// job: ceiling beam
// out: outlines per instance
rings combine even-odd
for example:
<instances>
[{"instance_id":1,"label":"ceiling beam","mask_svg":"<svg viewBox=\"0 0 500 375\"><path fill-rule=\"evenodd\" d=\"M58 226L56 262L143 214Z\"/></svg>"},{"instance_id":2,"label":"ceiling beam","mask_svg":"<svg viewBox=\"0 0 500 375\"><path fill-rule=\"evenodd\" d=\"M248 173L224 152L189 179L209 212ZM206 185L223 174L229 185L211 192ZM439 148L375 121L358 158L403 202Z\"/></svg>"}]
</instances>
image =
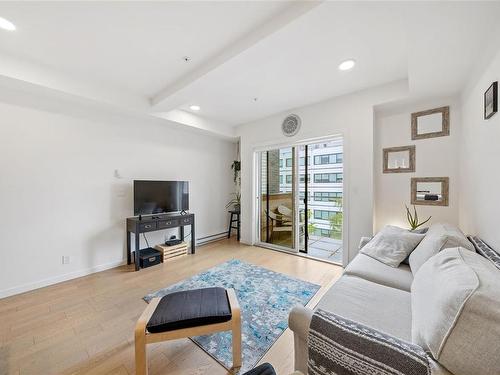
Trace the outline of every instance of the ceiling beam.
<instances>
[{"instance_id":1,"label":"ceiling beam","mask_svg":"<svg viewBox=\"0 0 500 375\"><path fill-rule=\"evenodd\" d=\"M304 14L308 12L323 2L323 0L310 0L306 1L293 1L287 9L276 16L266 21L261 25L228 46L224 48L222 52L210 58L197 68L172 83L153 96L150 100L152 107L159 107L168 98L226 62L245 51L265 38L283 28L290 23ZM166 107L161 110L169 110L173 108Z\"/></svg>"},{"instance_id":2,"label":"ceiling beam","mask_svg":"<svg viewBox=\"0 0 500 375\"><path fill-rule=\"evenodd\" d=\"M212 134L225 139L234 141L236 137L234 128L230 125L215 121L181 110L173 110L168 112L153 114L157 117L162 119L192 127Z\"/></svg>"},{"instance_id":3,"label":"ceiling beam","mask_svg":"<svg viewBox=\"0 0 500 375\"><path fill-rule=\"evenodd\" d=\"M149 108L149 103L146 97L135 95L122 90L108 87L81 79L74 78L72 75L63 73L51 68L24 60L4 55L0 55L0 86L5 87L38 90L42 89L53 90L73 96L88 99L105 104L117 107L147 111Z\"/></svg>"}]
</instances>

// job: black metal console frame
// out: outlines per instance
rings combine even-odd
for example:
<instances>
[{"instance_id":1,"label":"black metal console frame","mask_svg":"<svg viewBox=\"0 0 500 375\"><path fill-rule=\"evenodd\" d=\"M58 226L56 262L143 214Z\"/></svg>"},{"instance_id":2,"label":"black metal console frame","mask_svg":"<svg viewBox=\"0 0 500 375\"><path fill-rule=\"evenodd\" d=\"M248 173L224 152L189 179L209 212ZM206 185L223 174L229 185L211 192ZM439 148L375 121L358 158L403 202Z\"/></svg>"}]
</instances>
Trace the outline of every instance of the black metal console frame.
<instances>
[{"instance_id":1,"label":"black metal console frame","mask_svg":"<svg viewBox=\"0 0 500 375\"><path fill-rule=\"evenodd\" d=\"M142 216L140 220L139 217L130 217L126 219L127 239L127 264L132 264L132 253L134 253L135 270L138 271L140 268L138 254L140 250L140 234L150 232L173 228L180 228L180 239L184 241L184 226L191 226L191 248L190 253L194 255L196 246L195 225L195 215L192 213L188 213L184 214L168 214L152 216ZM135 240L135 251L131 249L132 234L134 234Z\"/></svg>"}]
</instances>

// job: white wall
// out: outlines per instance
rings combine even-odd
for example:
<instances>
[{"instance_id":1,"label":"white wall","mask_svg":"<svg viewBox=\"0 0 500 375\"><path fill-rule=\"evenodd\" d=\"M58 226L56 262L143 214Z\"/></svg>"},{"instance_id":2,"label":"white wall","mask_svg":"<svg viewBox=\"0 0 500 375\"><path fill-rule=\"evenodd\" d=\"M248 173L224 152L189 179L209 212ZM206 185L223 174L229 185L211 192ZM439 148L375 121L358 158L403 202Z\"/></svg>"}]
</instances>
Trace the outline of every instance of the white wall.
<instances>
[{"instance_id":1,"label":"white wall","mask_svg":"<svg viewBox=\"0 0 500 375\"><path fill-rule=\"evenodd\" d=\"M241 136L242 184L242 242L252 243L256 240L254 210L255 200L253 157L255 147L290 142L295 142L342 133L344 137L344 181L345 185L344 202L348 232L343 239L348 242L350 259L355 256L360 237L372 233L373 225L373 106L406 95L408 87L406 80L332 99L319 103L295 109L255 122L238 126L237 133ZM302 127L299 133L291 138L284 137L281 132L281 122L288 113L295 113L302 118Z\"/></svg>"},{"instance_id":2,"label":"white wall","mask_svg":"<svg viewBox=\"0 0 500 375\"><path fill-rule=\"evenodd\" d=\"M125 246L125 217L133 215L132 179L188 180L190 184L190 209L196 214L197 238L219 233L227 230L227 216L225 205L233 188L230 166L235 156L235 143L191 132L183 131L152 122L127 121L112 115L106 120L86 119L0 103L0 256L0 298L5 296L121 264L126 259ZM163 240L164 233L148 234L150 242L157 243ZM71 256L71 264L62 265L62 255ZM114 173L117 168L122 178L116 178Z\"/></svg>"},{"instance_id":3,"label":"white wall","mask_svg":"<svg viewBox=\"0 0 500 375\"><path fill-rule=\"evenodd\" d=\"M406 218L405 203L411 208L410 185L411 177L450 177L449 207L420 205L416 207L420 218L432 216L430 223L447 222L458 225L459 193L459 181L458 144L461 132L461 111L459 98L442 98L425 101L397 103L377 109L375 124L375 148L374 153L375 165L374 169L375 177L375 230L377 231L387 224L408 227ZM411 113L444 106L450 106L450 136L418 140L411 140ZM393 173L383 174L383 149L389 147L406 146L416 145L416 173Z\"/></svg>"},{"instance_id":4,"label":"white wall","mask_svg":"<svg viewBox=\"0 0 500 375\"><path fill-rule=\"evenodd\" d=\"M460 181L461 188L460 225L468 233L477 235L499 252L500 249L499 211L500 207L500 112L488 120L483 120L483 95L493 81L500 81L500 50L477 81L472 83L462 96L462 105L463 131L459 147L460 151L461 174Z\"/></svg>"}]
</instances>

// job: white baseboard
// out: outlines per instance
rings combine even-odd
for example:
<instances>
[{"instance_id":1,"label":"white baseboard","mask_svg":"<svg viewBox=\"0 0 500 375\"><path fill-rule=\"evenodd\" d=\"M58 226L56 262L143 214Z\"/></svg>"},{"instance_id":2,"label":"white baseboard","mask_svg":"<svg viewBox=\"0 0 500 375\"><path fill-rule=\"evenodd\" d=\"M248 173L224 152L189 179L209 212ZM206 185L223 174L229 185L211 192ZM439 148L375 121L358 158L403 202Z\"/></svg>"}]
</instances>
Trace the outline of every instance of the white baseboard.
<instances>
[{"instance_id":1,"label":"white baseboard","mask_svg":"<svg viewBox=\"0 0 500 375\"><path fill-rule=\"evenodd\" d=\"M68 273L26 284L12 288L0 290L0 299L22 293L37 289L55 284L77 278L102 271L120 266L126 264L126 260L121 260L121 261L104 264L89 268Z\"/></svg>"},{"instance_id":2,"label":"white baseboard","mask_svg":"<svg viewBox=\"0 0 500 375\"><path fill-rule=\"evenodd\" d=\"M0 290L0 299L48 286L73 279L99 272L120 266L126 264L126 260L122 260L120 261L108 263L85 269L72 272L41 280L15 287L3 290ZM201 239L197 239L197 245L203 245L223 238L227 236L227 232L222 232L217 234L205 237Z\"/></svg>"}]
</instances>

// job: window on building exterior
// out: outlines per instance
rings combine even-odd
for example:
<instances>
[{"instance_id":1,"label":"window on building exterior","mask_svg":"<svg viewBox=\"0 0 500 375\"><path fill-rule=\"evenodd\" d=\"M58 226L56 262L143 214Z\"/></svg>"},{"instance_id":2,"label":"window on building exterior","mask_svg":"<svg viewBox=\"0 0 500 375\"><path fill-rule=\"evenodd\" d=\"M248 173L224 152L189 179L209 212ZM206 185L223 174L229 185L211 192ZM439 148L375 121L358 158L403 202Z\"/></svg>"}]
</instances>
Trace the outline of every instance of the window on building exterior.
<instances>
[{"instance_id":1,"label":"window on building exterior","mask_svg":"<svg viewBox=\"0 0 500 375\"><path fill-rule=\"evenodd\" d=\"M342 192L314 192L314 200L316 201L329 202L335 202L341 199L342 197Z\"/></svg>"},{"instance_id":2,"label":"window on building exterior","mask_svg":"<svg viewBox=\"0 0 500 375\"><path fill-rule=\"evenodd\" d=\"M317 183L339 183L343 181L343 174L341 173L321 173L317 174L314 174L314 182Z\"/></svg>"},{"instance_id":3,"label":"window on building exterior","mask_svg":"<svg viewBox=\"0 0 500 375\"><path fill-rule=\"evenodd\" d=\"M316 165L337 164L342 163L343 159L343 154L341 153L338 153L334 154L318 155L314 156L314 164Z\"/></svg>"},{"instance_id":4,"label":"window on building exterior","mask_svg":"<svg viewBox=\"0 0 500 375\"><path fill-rule=\"evenodd\" d=\"M282 168L283 166L283 159L280 159L279 162L279 167Z\"/></svg>"},{"instance_id":5,"label":"window on building exterior","mask_svg":"<svg viewBox=\"0 0 500 375\"><path fill-rule=\"evenodd\" d=\"M305 181L305 174L301 174L299 180L302 183L306 182ZM308 182L310 182L310 175L308 175Z\"/></svg>"},{"instance_id":6,"label":"window on building exterior","mask_svg":"<svg viewBox=\"0 0 500 375\"><path fill-rule=\"evenodd\" d=\"M299 199L300 201L304 201L305 197L305 192L299 192Z\"/></svg>"},{"instance_id":7,"label":"window on building exterior","mask_svg":"<svg viewBox=\"0 0 500 375\"><path fill-rule=\"evenodd\" d=\"M300 166L304 166L305 164L305 157L300 157L299 160L299 164ZM308 159L308 165L310 165L310 157L306 158Z\"/></svg>"},{"instance_id":8,"label":"window on building exterior","mask_svg":"<svg viewBox=\"0 0 500 375\"><path fill-rule=\"evenodd\" d=\"M334 218L338 213L334 211L320 210L314 210L314 217L315 219L326 220L330 220Z\"/></svg>"},{"instance_id":9,"label":"window on building exterior","mask_svg":"<svg viewBox=\"0 0 500 375\"><path fill-rule=\"evenodd\" d=\"M287 158L286 161L286 167L292 167L292 160L291 158Z\"/></svg>"},{"instance_id":10,"label":"window on building exterior","mask_svg":"<svg viewBox=\"0 0 500 375\"><path fill-rule=\"evenodd\" d=\"M283 175L280 175L280 184L283 184Z\"/></svg>"},{"instance_id":11,"label":"window on building exterior","mask_svg":"<svg viewBox=\"0 0 500 375\"><path fill-rule=\"evenodd\" d=\"M286 182L287 184L291 184L292 182L292 175L286 175Z\"/></svg>"}]
</instances>

